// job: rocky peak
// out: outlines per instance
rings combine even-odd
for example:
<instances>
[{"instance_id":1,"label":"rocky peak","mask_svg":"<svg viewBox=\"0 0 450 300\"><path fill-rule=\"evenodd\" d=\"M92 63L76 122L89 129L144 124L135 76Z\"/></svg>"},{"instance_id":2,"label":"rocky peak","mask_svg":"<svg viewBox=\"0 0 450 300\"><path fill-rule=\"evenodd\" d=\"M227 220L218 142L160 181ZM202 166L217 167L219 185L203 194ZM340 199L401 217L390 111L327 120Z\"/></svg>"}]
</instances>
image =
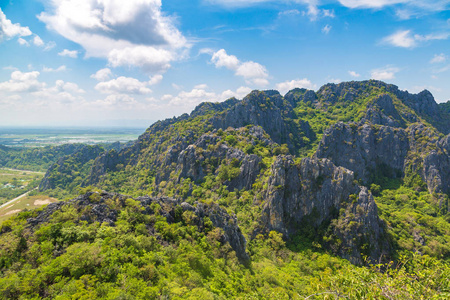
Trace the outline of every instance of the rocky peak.
<instances>
[{"instance_id":1,"label":"rocky peak","mask_svg":"<svg viewBox=\"0 0 450 300\"><path fill-rule=\"evenodd\" d=\"M373 124L389 126L394 127L399 127L404 126L404 122L394 105L391 96L388 94L382 94L374 99L367 107L366 116L360 121Z\"/></svg>"},{"instance_id":2,"label":"rocky peak","mask_svg":"<svg viewBox=\"0 0 450 300\"><path fill-rule=\"evenodd\" d=\"M290 237L300 232L306 224L317 229L325 224L329 224L332 220L339 219L330 229L343 240L341 244L333 246L336 253L346 256L356 263L361 263L361 244L370 243L371 249L368 254L374 260L378 260L382 254L389 251L389 246L385 240L385 235L382 222L378 218L376 205L370 193L367 189L356 184L353 172L341 167L336 167L329 159L304 158L299 165L295 164L292 156L278 156L271 168L271 175L268 180L268 186L265 197L266 201L263 208L260 230L274 230L283 233L286 237ZM355 228L347 228L351 221ZM358 214L349 213L357 210ZM351 235L346 233L352 231Z\"/></svg>"},{"instance_id":3,"label":"rocky peak","mask_svg":"<svg viewBox=\"0 0 450 300\"><path fill-rule=\"evenodd\" d=\"M342 166L355 172L355 177L362 180L365 183L369 183L372 175L378 169L388 167L391 174L384 174L389 177L399 177L403 172L408 151L410 149L408 135L405 130L386 126L377 126L366 124L360 125L354 124L346 124L339 122L326 130L315 154L316 158L329 158L336 166Z\"/></svg>"}]
</instances>

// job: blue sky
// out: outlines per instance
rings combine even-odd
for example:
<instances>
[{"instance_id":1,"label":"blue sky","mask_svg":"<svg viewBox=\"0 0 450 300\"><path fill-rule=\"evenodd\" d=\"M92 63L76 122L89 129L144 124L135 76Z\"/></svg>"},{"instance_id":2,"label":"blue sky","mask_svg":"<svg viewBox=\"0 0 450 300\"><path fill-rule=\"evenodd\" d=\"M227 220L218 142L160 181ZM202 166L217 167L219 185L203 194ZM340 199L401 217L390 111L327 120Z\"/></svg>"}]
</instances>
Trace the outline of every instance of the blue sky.
<instances>
[{"instance_id":1,"label":"blue sky","mask_svg":"<svg viewBox=\"0 0 450 300\"><path fill-rule=\"evenodd\" d=\"M143 124L191 111L199 103L205 101L223 101L232 96L241 98L254 89L277 89L283 94L296 86L317 90L324 83L354 80L377 79L398 85L401 89L416 92L429 89L439 103L450 99L450 0L226 0L126 0L5 0L0 3L0 126L88 126L132 124Z\"/></svg>"}]
</instances>

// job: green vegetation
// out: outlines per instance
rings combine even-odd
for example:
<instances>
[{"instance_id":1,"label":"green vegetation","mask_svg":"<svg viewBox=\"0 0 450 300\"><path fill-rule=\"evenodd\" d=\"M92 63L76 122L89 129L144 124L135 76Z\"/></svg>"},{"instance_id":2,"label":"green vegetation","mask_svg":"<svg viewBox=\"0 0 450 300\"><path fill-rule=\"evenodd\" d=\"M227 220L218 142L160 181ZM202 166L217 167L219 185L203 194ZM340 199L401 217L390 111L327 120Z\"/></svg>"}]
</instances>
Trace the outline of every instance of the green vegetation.
<instances>
[{"instance_id":1,"label":"green vegetation","mask_svg":"<svg viewBox=\"0 0 450 300\"><path fill-rule=\"evenodd\" d=\"M109 208L120 210L116 225L81 222L83 211L79 212L71 205L64 206L62 210L54 212L49 220L32 232L26 225L26 219L37 215L37 211L21 213L1 225L0 248L0 293L4 299L38 299L44 297L59 299L73 298L87 299L157 299L164 297L171 299L306 299L334 299L339 296L353 299L429 299L435 297L443 299L450 295L450 264L434 258L403 252L396 263L357 267L340 258L334 257L304 241L294 241L286 245L277 232L271 232L266 236L259 235L247 246L252 258L250 265L240 264L230 246L221 242L221 229L212 227L201 229L191 223L192 216L185 212L172 223L158 213L158 207L154 205L155 214L146 215L138 202L130 198L123 203L112 200L106 202Z\"/></svg>"},{"instance_id":2,"label":"green vegetation","mask_svg":"<svg viewBox=\"0 0 450 300\"><path fill-rule=\"evenodd\" d=\"M39 148L16 148L0 146L0 167L4 167L25 170L44 172L61 157L72 154L81 149L85 145L79 144L66 144L68 145L56 146L50 146Z\"/></svg>"},{"instance_id":3,"label":"green vegetation","mask_svg":"<svg viewBox=\"0 0 450 300\"><path fill-rule=\"evenodd\" d=\"M218 204L231 215L236 215L237 223L248 243L249 263L241 263L229 243L223 239L223 229L213 227L211 219L204 218L202 227L195 222L194 213L178 206L170 216L163 213L163 208L154 203L148 207L131 198L122 202L115 200L102 201L99 193L89 195L90 204L80 209L71 201L35 228L25 220L37 217L41 209L23 212L3 222L0 229L0 296L6 299L72 298L77 299L418 299L448 299L450 295L450 219L448 194L429 193L420 173L424 156L437 147L436 142L443 135L431 125L432 121L407 106L386 86L373 81L360 83L362 87L338 94L332 85L323 86L317 100L302 99L307 90L294 90L292 98L293 112L282 111L279 115L290 133L280 137L280 132L247 124L240 128L221 128L217 124L238 100L232 99L220 104L202 104L192 114L155 123L132 146L119 151L93 146L67 150L69 146L19 150L0 147L0 164L42 170L58 160L48 171L45 181L46 189L39 196L49 195L59 199L68 199L87 192L104 190L136 197L145 195L171 197L195 206ZM360 130L367 111L381 94L389 94L398 113L398 125L414 137L414 148L408 152L405 170L392 169L388 164L379 164L370 172L369 187L376 201L379 217L386 223L387 241L392 247L392 253L386 253L383 263L375 264L368 258L360 265L356 266L337 256L330 245L342 242L330 229L330 225L349 233L357 224L353 221L344 222L340 219L324 222L319 229L312 227L314 213L305 218L299 235L283 239L282 233L260 231L262 211L267 199L269 179L276 156L291 154L296 164L314 153L326 129L340 121L348 123L352 129ZM94 211L109 210L116 211L117 221L100 223L87 218ZM257 105L260 113L276 110L276 100L266 95ZM355 204L355 212L335 209L331 215L350 217L365 211ZM250 189L240 185L252 171L257 173ZM409 127L417 121L426 125L426 132L412 132ZM312 185L317 186L324 184L325 178L318 176ZM352 193L347 201L354 204L358 196ZM361 248L363 254L372 241L365 241ZM281 181L275 188L276 192L284 193ZM280 111L288 107L287 98L282 101ZM333 178L330 184L338 184L341 178ZM371 124L376 140L377 125ZM301 190L311 188L303 183Z\"/></svg>"}]
</instances>

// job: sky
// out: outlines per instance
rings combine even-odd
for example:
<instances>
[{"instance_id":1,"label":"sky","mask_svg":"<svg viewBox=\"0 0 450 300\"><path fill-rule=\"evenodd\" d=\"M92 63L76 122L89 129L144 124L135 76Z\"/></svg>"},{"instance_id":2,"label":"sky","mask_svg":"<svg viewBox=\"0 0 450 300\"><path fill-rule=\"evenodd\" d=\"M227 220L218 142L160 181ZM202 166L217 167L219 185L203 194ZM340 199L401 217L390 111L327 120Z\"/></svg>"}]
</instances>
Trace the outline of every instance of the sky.
<instances>
[{"instance_id":1,"label":"sky","mask_svg":"<svg viewBox=\"0 0 450 300\"><path fill-rule=\"evenodd\" d=\"M1 0L0 5L0 126L143 126L159 120L188 113L200 103L206 101L223 101L231 97L241 99L252 90L277 89L282 95L296 86L316 90L326 83L338 83L343 81L376 79L397 85L400 89L415 93L427 88L439 103L450 100L450 0L177 0Z\"/></svg>"}]
</instances>

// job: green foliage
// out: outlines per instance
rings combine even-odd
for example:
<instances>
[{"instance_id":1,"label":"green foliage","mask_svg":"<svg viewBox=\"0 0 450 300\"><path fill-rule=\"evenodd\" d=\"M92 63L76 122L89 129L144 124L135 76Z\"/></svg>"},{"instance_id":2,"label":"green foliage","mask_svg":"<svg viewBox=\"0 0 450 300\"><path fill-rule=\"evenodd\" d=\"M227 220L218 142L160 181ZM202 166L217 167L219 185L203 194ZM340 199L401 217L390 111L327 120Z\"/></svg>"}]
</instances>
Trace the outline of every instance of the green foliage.
<instances>
[{"instance_id":1,"label":"green foliage","mask_svg":"<svg viewBox=\"0 0 450 300\"><path fill-rule=\"evenodd\" d=\"M404 249L440 258L446 258L450 257L450 225L446 211L441 211L440 206L439 199L425 191L418 191L414 188L406 186L401 186L400 188L392 190L383 190L380 196L376 197L375 199L379 209L380 218L384 219L387 223L388 232L391 236L396 245L397 249Z\"/></svg>"},{"instance_id":2,"label":"green foliage","mask_svg":"<svg viewBox=\"0 0 450 300\"><path fill-rule=\"evenodd\" d=\"M239 263L229 244L223 242L223 229L213 227L210 219L204 218L205 231L198 228L193 220L194 216L190 210L178 215L176 222L170 223L160 215L145 215L138 201L129 198L122 203L106 202L122 211L115 226L80 221L81 213L68 204L61 212L54 212L50 222L42 224L35 232L25 228L25 222L20 215L3 224L0 239L0 297L6 299L70 298L93 299L152 299L165 298L188 299L241 299L249 296L258 299L320 299L338 296L353 299L407 299L448 297L450 290L448 278L450 274L450 265L442 260L409 252L403 252L396 263L358 267L316 248L309 242L301 241L294 247L286 246L281 234L272 230L267 236L259 235L248 244L252 260L251 265L245 266ZM151 207L155 212L159 209L156 204ZM5 226L14 230L5 230Z\"/></svg>"},{"instance_id":3,"label":"green foliage","mask_svg":"<svg viewBox=\"0 0 450 300\"><path fill-rule=\"evenodd\" d=\"M81 144L66 144L59 146L48 146L40 148L20 148L0 147L0 167L14 168L15 169L37 171L44 172L54 163L60 158L75 153L85 146Z\"/></svg>"}]
</instances>

